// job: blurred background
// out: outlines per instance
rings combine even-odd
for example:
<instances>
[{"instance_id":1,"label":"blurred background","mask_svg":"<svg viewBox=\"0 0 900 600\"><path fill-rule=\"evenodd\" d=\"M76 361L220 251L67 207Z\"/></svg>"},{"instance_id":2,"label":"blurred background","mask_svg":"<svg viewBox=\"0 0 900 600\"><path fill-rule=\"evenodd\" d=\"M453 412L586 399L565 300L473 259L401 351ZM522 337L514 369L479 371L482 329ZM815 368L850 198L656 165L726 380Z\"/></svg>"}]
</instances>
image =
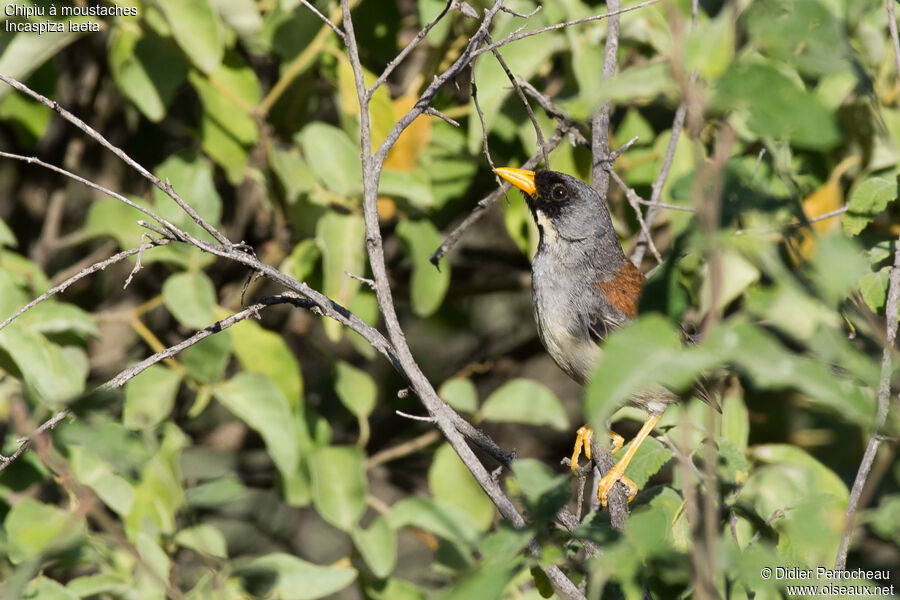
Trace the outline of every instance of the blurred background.
<instances>
[{"instance_id":1,"label":"blurred background","mask_svg":"<svg viewBox=\"0 0 900 600\"><path fill-rule=\"evenodd\" d=\"M534 598L546 589L521 550L532 534L544 543L543 564L562 564L576 581L590 575L592 597L691 597L693 527L685 489L698 485L672 448L704 470L704 439L714 441L718 539L717 585L723 597L782 597L786 581L760 581L759 566L832 567L849 491L875 420L888 274L900 229L895 204L900 148L900 92L884 4L871 0L701 2L694 27L690 1L655 2L622 15L617 77L600 79L607 22L599 19L530 37L500 48L516 80L529 82L555 105L550 114L528 96L546 140L563 114L590 139L590 117L602 102L613 101L610 143L614 149L637 137L613 168L638 195L649 200L656 181L661 203L706 213L715 201L699 175L718 147L726 153L718 172L722 198L708 225L693 212L662 209L651 227L663 264L647 251L640 268L651 277L643 305L647 323L616 338L602 383L586 394L551 362L538 340L531 313L530 261L539 237L518 190L499 199L434 268L429 259L450 231L497 186L483 144L495 166L521 166L538 148L533 123L497 60L487 52L440 91L432 104L459 126L433 116L418 117L385 160L378 207L392 291L414 357L445 400L525 462L506 487L535 524L521 536L500 524L495 509L432 425L396 413L426 414L389 363L357 335L302 309L275 306L144 372L116 395L83 395L130 365L280 289L227 262L180 243L148 250L127 289L134 258L84 278L0 331L0 414L5 423L3 455L13 454L19 439L65 406L74 413L0 475L0 573L6 597L417 598L442 592L468 598ZM232 240L247 242L261 259L326 294L375 326L381 325L373 292L353 275L368 278L358 141L359 111L350 63L340 39L301 3L291 0L159 0L94 6L136 8L136 16L54 17L50 1L6 4L40 9L35 17L1 15L0 70L60 104L165 182ZM669 413L628 474L643 487L629 535L618 534L597 514L587 535L606 546L608 561L588 562L550 526L554 509L573 500L577 482L562 464L580 424L612 413L607 392L634 371L660 373L680 352L647 352L668 344L678 326L697 332L709 313L723 322L683 363L687 373L715 363L713 388L726 410L710 420L705 405L689 395ZM13 157L0 158L0 318L88 266L142 242L141 213L76 181ZM43 160L128 197L200 237L205 235L167 196L106 149L37 101L3 84L0 88L0 151ZM450 11L372 96L372 134L375 145L465 48L488 4L476 0ZM900 584L900 464L896 460L896 419L892 412L862 502L847 566L890 570L889 583ZM446 3L438 0L360 0L350 3L363 66L372 80ZM506 2L520 14L497 13L491 38L607 12L600 1ZM564 135L549 153L551 168L590 180L591 150ZM607 201L627 255L634 250L641 229L623 190L612 183ZM27 23L83 23L95 33L30 33ZM613 428L630 439L644 415L624 408L613 415ZM675 143L669 176L658 180L681 105L689 116ZM342 14L334 2L314 2L339 27ZM836 219L806 221L844 208Z\"/></svg>"}]
</instances>

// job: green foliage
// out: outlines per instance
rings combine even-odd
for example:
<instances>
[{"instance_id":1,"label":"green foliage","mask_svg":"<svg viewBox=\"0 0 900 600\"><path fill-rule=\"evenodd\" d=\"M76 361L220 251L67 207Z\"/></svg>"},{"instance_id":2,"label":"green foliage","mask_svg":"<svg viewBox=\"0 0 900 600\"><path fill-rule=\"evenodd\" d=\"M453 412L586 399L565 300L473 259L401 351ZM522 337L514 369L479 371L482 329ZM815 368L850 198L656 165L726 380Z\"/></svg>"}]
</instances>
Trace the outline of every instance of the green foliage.
<instances>
[{"instance_id":1,"label":"green foliage","mask_svg":"<svg viewBox=\"0 0 900 600\"><path fill-rule=\"evenodd\" d=\"M688 2L662 2L622 14L616 75L601 78L608 22L596 19L499 46L516 82L527 81L556 104L552 115L528 97L546 139L563 113L586 135L599 104L612 99L611 149L639 138L611 167L644 199L656 192L664 203L650 231L665 260L650 276L638 319L611 333L583 398L541 348L532 324L527 267L540 235L517 191L489 211L434 268L430 255L494 186L483 145L495 165L520 165L536 151L537 135L508 75L489 51L472 66L478 109L464 68L430 102L459 127L426 113L412 122L388 154L375 191L384 256L399 323L419 364L444 401L519 457L493 475L527 521L520 530L506 522L448 442L435 443L434 424L398 417L424 411L392 364L395 348L374 347L335 321L292 306L270 307L146 369L111 394L92 391L117 373L266 296L284 291L234 263L180 241L154 248L77 281L0 329L0 418L6 423L1 452L9 457L29 433L65 408L69 412L0 473L0 574L6 596L20 598L356 598L393 600L549 597L553 592L544 569L557 565L592 597L697 597L698 564L713 564L712 584L723 598L781 598L795 579L761 579L762 568L831 566L843 531L849 489L875 422L885 317L890 269L897 249L900 124L895 66L883 3L868 0L702 3L693 27ZM388 331L369 283L361 157L373 153L436 75L458 58L490 2L458 3L370 98L371 148L360 148L360 109L346 45L303 4L285 0L138 0L133 17L6 17L5 23L97 23L102 31L41 34L8 30L0 46L0 71L46 95L101 132L228 237L378 329ZM142 207L209 244L216 240L170 198L36 100L0 84L0 144L6 152L38 157L123 194L136 208L32 164L0 160L0 249L0 322L86 265L158 236L138 220L163 229ZM573 476L560 462L579 422L632 434L647 415L624 403L659 385L679 395L625 471L640 488L623 531L613 530L604 512L587 514L575 535L557 528L557 511L575 508ZM366 87L446 1L357 0L351 4ZM849 565L872 569L900 562L900 469L877 463L853 532ZM491 40L602 13L602 3L516 0L504 4L529 19L501 10L490 29ZM567 138L550 153L550 166L589 181L596 156ZM626 252L634 248L641 225L615 183L605 198ZM675 141L668 178L657 182L672 139L675 108L688 98L688 120ZM896 402L892 401L882 449L898 434ZM338 2L310 2L341 28ZM717 502L706 531L704 501L712 492ZM601 547L600 558L585 558L586 539ZM699 399L715 396L721 415ZM478 452L489 472L498 465ZM640 270L655 268L648 252Z\"/></svg>"}]
</instances>

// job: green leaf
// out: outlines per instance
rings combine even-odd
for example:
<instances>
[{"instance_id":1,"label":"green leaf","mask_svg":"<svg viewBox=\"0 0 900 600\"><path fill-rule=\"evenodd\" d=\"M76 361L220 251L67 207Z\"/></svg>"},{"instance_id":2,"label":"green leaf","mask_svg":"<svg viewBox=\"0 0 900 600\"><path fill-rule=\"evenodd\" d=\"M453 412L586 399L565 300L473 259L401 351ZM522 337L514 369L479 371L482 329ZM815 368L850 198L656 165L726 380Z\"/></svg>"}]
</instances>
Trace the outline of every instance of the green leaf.
<instances>
[{"instance_id":1,"label":"green leaf","mask_svg":"<svg viewBox=\"0 0 900 600\"><path fill-rule=\"evenodd\" d=\"M897 199L898 191L897 181L881 177L870 177L854 188L851 194L847 212L842 219L843 231L849 235L858 235L870 222L887 208L888 204Z\"/></svg>"},{"instance_id":2,"label":"green leaf","mask_svg":"<svg viewBox=\"0 0 900 600\"><path fill-rule=\"evenodd\" d=\"M110 65L110 72L120 92L131 101L150 121L159 122L165 117L167 107L172 100L177 89L187 78L187 69L180 57L156 36L143 34L140 28L129 22L121 22L120 26L114 27L111 35L108 60Z\"/></svg>"},{"instance_id":3,"label":"green leaf","mask_svg":"<svg viewBox=\"0 0 900 600\"><path fill-rule=\"evenodd\" d=\"M896 494L883 496L878 507L870 510L866 511L864 519L874 532L885 540L895 540L900 538L900 495Z\"/></svg>"},{"instance_id":4,"label":"green leaf","mask_svg":"<svg viewBox=\"0 0 900 600\"><path fill-rule=\"evenodd\" d=\"M453 586L446 594L441 596L441 600L493 600L502 596L503 590L512 578L514 570L507 568L499 568L495 565L484 565L473 572L465 575L457 582Z\"/></svg>"},{"instance_id":5,"label":"green leaf","mask_svg":"<svg viewBox=\"0 0 900 600\"><path fill-rule=\"evenodd\" d=\"M829 409L848 421L869 427L875 414L874 394L872 390L862 387L853 379L833 372L829 365L812 357L797 355L783 346L769 334L742 318L735 318L711 328L704 346L709 343L711 348L715 348L721 359L731 362L740 370L747 373L756 386L774 388L794 388L803 393L810 402L817 406Z\"/></svg>"},{"instance_id":6,"label":"green leaf","mask_svg":"<svg viewBox=\"0 0 900 600\"><path fill-rule=\"evenodd\" d=\"M9 559L15 564L38 558L43 554L54 549L62 549L83 535L84 527L83 517L76 512L67 511L48 504L44 504L32 498L23 498L8 510L4 523Z\"/></svg>"},{"instance_id":7,"label":"green leaf","mask_svg":"<svg viewBox=\"0 0 900 600\"><path fill-rule=\"evenodd\" d=\"M215 386L214 395L225 407L262 436L268 452L279 471L286 478L298 468L300 458L291 410L285 396L270 378L260 373L242 372L226 382Z\"/></svg>"},{"instance_id":8,"label":"green leaf","mask_svg":"<svg viewBox=\"0 0 900 600\"><path fill-rule=\"evenodd\" d=\"M506 383L490 395L485 401L481 410L482 418L486 421L499 421L525 423L533 425L547 425L561 431L567 430L569 426L568 418L558 399L546 386L534 380L518 378Z\"/></svg>"},{"instance_id":9,"label":"green leaf","mask_svg":"<svg viewBox=\"0 0 900 600\"><path fill-rule=\"evenodd\" d=\"M819 237L813 261L813 279L824 300L834 307L845 300L848 295L855 290L860 278L870 270L867 260L863 254L857 240L836 233Z\"/></svg>"},{"instance_id":10,"label":"green leaf","mask_svg":"<svg viewBox=\"0 0 900 600\"><path fill-rule=\"evenodd\" d=\"M99 336L99 329L89 314L75 305L49 299L33 307L21 315L17 320L20 324L30 330L46 334L56 334L68 332L77 333L84 336Z\"/></svg>"},{"instance_id":11,"label":"green leaf","mask_svg":"<svg viewBox=\"0 0 900 600\"><path fill-rule=\"evenodd\" d=\"M150 429L155 427L169 416L174 406L175 400L181 382L182 374L168 367L158 364L151 366L130 380L125 385L125 402L123 410L123 424L130 429Z\"/></svg>"},{"instance_id":12,"label":"green leaf","mask_svg":"<svg viewBox=\"0 0 900 600\"><path fill-rule=\"evenodd\" d=\"M205 338L183 351L180 356L180 362L185 368L189 376L202 383L217 383L223 378L232 350L231 335L218 333Z\"/></svg>"},{"instance_id":13,"label":"green leaf","mask_svg":"<svg viewBox=\"0 0 900 600\"><path fill-rule=\"evenodd\" d=\"M247 589L256 595L287 600L313 600L330 596L350 585L357 578L357 570L349 568L327 567L316 565L285 553L272 553L254 560L246 568L240 569L239 573L246 581Z\"/></svg>"},{"instance_id":14,"label":"green leaf","mask_svg":"<svg viewBox=\"0 0 900 600\"><path fill-rule=\"evenodd\" d=\"M63 347L51 342L40 333L28 330L20 323L14 322L0 331L0 350L5 351L20 373L25 382L36 394L41 403L54 409L81 394L84 390L88 367L87 358L82 350L74 347Z\"/></svg>"},{"instance_id":15,"label":"green leaf","mask_svg":"<svg viewBox=\"0 0 900 600\"><path fill-rule=\"evenodd\" d=\"M19 81L27 81L30 75L42 65L68 45L82 36L82 32L67 31L43 35L30 33L17 33L6 38L3 45L0 49L0 72ZM0 99L4 98L13 88L4 84L0 89ZM97 22L90 19L72 18L71 22L82 23L89 21Z\"/></svg>"},{"instance_id":16,"label":"green leaf","mask_svg":"<svg viewBox=\"0 0 900 600\"><path fill-rule=\"evenodd\" d=\"M520 42L508 45L501 49L502 55L511 71L521 80L529 80L551 55L565 47L564 37L554 32L528 38L527 42ZM501 108L509 95L513 93L508 77L499 63L494 60L478 61L475 75L478 101L484 116L485 127L491 132L501 114ZM482 127L480 119L469 119L468 138L468 151L473 154L477 153L482 143ZM500 24L492 33L493 39L501 39L523 24L517 20L507 19L496 19ZM540 13L525 23L524 30L532 30L547 24ZM470 101L471 114L476 114L473 102Z\"/></svg>"},{"instance_id":17,"label":"green leaf","mask_svg":"<svg viewBox=\"0 0 900 600\"><path fill-rule=\"evenodd\" d=\"M30 581L29 581L25 591L24 600L78 600L79 596L57 582L46 577L40 576Z\"/></svg>"},{"instance_id":18,"label":"green leaf","mask_svg":"<svg viewBox=\"0 0 900 600\"><path fill-rule=\"evenodd\" d=\"M742 451L746 450L749 436L749 412L744 402L743 398L739 395L732 393L725 397L722 404L722 437L728 440Z\"/></svg>"},{"instance_id":19,"label":"green leaf","mask_svg":"<svg viewBox=\"0 0 900 600\"><path fill-rule=\"evenodd\" d=\"M344 215L329 211L319 219L316 225L316 240L323 257L323 291L327 296L343 306L347 306L357 294L360 283L346 273L361 276L365 267L365 226L362 217L358 215ZM332 341L340 340L341 324L328 318L324 324L326 332Z\"/></svg>"},{"instance_id":20,"label":"green leaf","mask_svg":"<svg viewBox=\"0 0 900 600\"><path fill-rule=\"evenodd\" d=\"M191 549L202 555L207 555L219 558L227 558L227 546L225 538L219 530L211 525L206 524L203 524L181 530L175 535L174 542L180 546Z\"/></svg>"},{"instance_id":21,"label":"green leaf","mask_svg":"<svg viewBox=\"0 0 900 600\"><path fill-rule=\"evenodd\" d=\"M474 520L482 530L487 530L494 519L495 510L493 504L455 452L450 445L445 443L438 448L428 472L428 486L434 498L458 507L467 512Z\"/></svg>"},{"instance_id":22,"label":"green leaf","mask_svg":"<svg viewBox=\"0 0 900 600\"><path fill-rule=\"evenodd\" d=\"M85 239L90 239L100 236L111 236L118 242L120 249L130 249L140 245L142 234L147 231L136 223L140 220L149 220L146 215L114 198L102 198L89 206L82 233ZM125 196L130 200L139 205L146 206L146 202L135 197ZM144 260L156 254L152 249L145 253Z\"/></svg>"},{"instance_id":23,"label":"green leaf","mask_svg":"<svg viewBox=\"0 0 900 600\"><path fill-rule=\"evenodd\" d=\"M827 150L840 142L841 138L834 114L819 102L814 95L801 88L796 82L768 63L740 60L733 63L720 80L712 105L716 109L742 111L748 115L747 125L752 132L761 138L770 137L780 140L785 140L800 148L815 150Z\"/></svg>"},{"instance_id":24,"label":"green leaf","mask_svg":"<svg viewBox=\"0 0 900 600\"><path fill-rule=\"evenodd\" d=\"M206 508L212 508L228 504L241 498L247 494L247 490L237 478L231 475L226 475L185 490L185 502L187 506L195 509Z\"/></svg>"},{"instance_id":25,"label":"green leaf","mask_svg":"<svg viewBox=\"0 0 900 600\"><path fill-rule=\"evenodd\" d=\"M382 175L379 184L379 194L392 197L403 198L419 209L426 210L434 207L435 201L429 176L426 170L419 168L408 171L395 170L386 168L382 171ZM401 224L407 222L402 220Z\"/></svg>"},{"instance_id":26,"label":"green leaf","mask_svg":"<svg viewBox=\"0 0 900 600\"><path fill-rule=\"evenodd\" d=\"M206 73L211 72L219 65L224 53L224 44L221 24L209 0L159 0L159 6L164 13L172 34L178 44L196 66Z\"/></svg>"},{"instance_id":27,"label":"green leaf","mask_svg":"<svg viewBox=\"0 0 900 600\"><path fill-rule=\"evenodd\" d=\"M269 164L283 186L287 202L291 204L297 202L302 195L311 192L316 184L314 172L296 148L285 149L275 146L269 152Z\"/></svg>"},{"instance_id":28,"label":"green leaf","mask_svg":"<svg viewBox=\"0 0 900 600\"><path fill-rule=\"evenodd\" d=\"M359 448L346 446L326 446L315 451L309 461L313 487L313 502L321 517L334 526L345 531L350 531L365 511L366 503L367 482L364 465L364 455Z\"/></svg>"},{"instance_id":29,"label":"green leaf","mask_svg":"<svg viewBox=\"0 0 900 600\"><path fill-rule=\"evenodd\" d=\"M705 344L686 348L682 346L680 334L669 321L658 315L651 314L626 325L612 334L604 344L603 354L595 369L586 391L586 413L597 430L613 412L628 402L635 392L656 385L662 385L678 391L692 384L698 374L718 363L721 359L716 350Z\"/></svg>"},{"instance_id":30,"label":"green leaf","mask_svg":"<svg viewBox=\"0 0 900 600\"><path fill-rule=\"evenodd\" d=\"M162 292L166 307L179 323L193 329L202 329L212 324L215 320L214 313L216 302L216 293L212 282L206 274L202 272L175 273L167 278L162 288Z\"/></svg>"},{"instance_id":31,"label":"green leaf","mask_svg":"<svg viewBox=\"0 0 900 600\"><path fill-rule=\"evenodd\" d=\"M481 535L481 531L478 525L467 512L455 506L439 500L417 497L409 497L395 503L392 507L387 519L394 529L409 526L425 530L450 541L457 542L465 546L472 547L477 543Z\"/></svg>"},{"instance_id":32,"label":"green leaf","mask_svg":"<svg viewBox=\"0 0 900 600\"><path fill-rule=\"evenodd\" d=\"M697 27L688 34L685 44L686 63L692 69L698 71L705 79L715 79L726 71L734 56L735 34L734 16L732 10L721 10L715 18L705 22L698 23Z\"/></svg>"},{"instance_id":33,"label":"green leaf","mask_svg":"<svg viewBox=\"0 0 900 600\"><path fill-rule=\"evenodd\" d=\"M442 242L442 235L429 220L404 220L399 223L396 230L397 234L404 243L412 263L412 272L410 284L410 298L414 312L420 316L430 316L440 307L450 283L450 266L446 262L440 271L430 261L430 255Z\"/></svg>"},{"instance_id":34,"label":"green leaf","mask_svg":"<svg viewBox=\"0 0 900 600\"><path fill-rule=\"evenodd\" d=\"M130 482L113 472L112 467L89 449L82 446L74 445L69 447L70 463L76 479L82 484L90 487L99 498L112 510L122 516L127 515L131 510L134 500L134 489Z\"/></svg>"},{"instance_id":35,"label":"green leaf","mask_svg":"<svg viewBox=\"0 0 900 600\"><path fill-rule=\"evenodd\" d=\"M718 311L725 307L747 290L752 284L759 280L761 274L755 266L738 253L732 250L724 250L721 257L721 266L722 280L718 285L716 307L711 306L712 300L712 284L711 275L707 272L703 280L700 293L701 297L700 313L705 314L711 309Z\"/></svg>"},{"instance_id":36,"label":"green leaf","mask_svg":"<svg viewBox=\"0 0 900 600\"><path fill-rule=\"evenodd\" d=\"M180 467L181 451L187 444L187 437L173 423L165 423L162 428L162 441L159 449L140 469L141 480L135 488L135 497L132 509L124 519L126 532L131 540L142 532L152 535L173 534L176 530L176 514L182 504L184 495Z\"/></svg>"},{"instance_id":37,"label":"green leaf","mask_svg":"<svg viewBox=\"0 0 900 600\"><path fill-rule=\"evenodd\" d=\"M191 72L189 79L199 96L206 116L241 145L250 146L256 142L259 136L258 126L248 112L259 103L261 95L260 86L253 70L245 64L237 53L229 51L220 65L206 77L196 72Z\"/></svg>"},{"instance_id":38,"label":"green leaf","mask_svg":"<svg viewBox=\"0 0 900 600\"><path fill-rule=\"evenodd\" d=\"M426 596L423 590L411 583L407 581L393 577L382 580L368 581L364 588L365 597L369 600L426 600Z\"/></svg>"},{"instance_id":39,"label":"green leaf","mask_svg":"<svg viewBox=\"0 0 900 600\"><path fill-rule=\"evenodd\" d=\"M321 257L321 252L317 244L315 239L309 238L296 244L290 254L281 264L279 268L286 274L300 281L304 281L312 272Z\"/></svg>"},{"instance_id":40,"label":"green leaf","mask_svg":"<svg viewBox=\"0 0 900 600\"><path fill-rule=\"evenodd\" d=\"M457 410L472 413L476 411L478 407L478 395L477 390L474 384L470 379L461 377L454 377L445 381L440 387L438 391L439 396L448 404Z\"/></svg>"},{"instance_id":41,"label":"green leaf","mask_svg":"<svg viewBox=\"0 0 900 600\"><path fill-rule=\"evenodd\" d=\"M244 369L249 372L267 375L278 387L292 409L296 409L302 406L303 390L303 379L299 363L282 336L265 328L251 320L244 320L229 329L233 351Z\"/></svg>"},{"instance_id":42,"label":"green leaf","mask_svg":"<svg viewBox=\"0 0 900 600\"><path fill-rule=\"evenodd\" d=\"M124 596L132 592L133 588L130 584L129 578L115 574L107 573L102 574L88 575L74 578L67 583L66 588L72 592L79 598L86 598L98 596L105 593L115 596Z\"/></svg>"},{"instance_id":43,"label":"green leaf","mask_svg":"<svg viewBox=\"0 0 900 600\"><path fill-rule=\"evenodd\" d=\"M163 181L168 180L180 197L208 222L215 226L219 223L222 212L222 201L215 187L212 168L207 159L190 152L183 152L169 157L154 169L154 173ZM162 216L194 236L207 241L212 241L212 237L196 223L189 215L161 190L153 188L152 195L156 211ZM170 246L159 250L175 250Z\"/></svg>"},{"instance_id":44,"label":"green leaf","mask_svg":"<svg viewBox=\"0 0 900 600\"><path fill-rule=\"evenodd\" d=\"M11 247L16 247L18 243L14 234L7 223L2 219L0 219L0 247L4 246Z\"/></svg>"},{"instance_id":45,"label":"green leaf","mask_svg":"<svg viewBox=\"0 0 900 600\"><path fill-rule=\"evenodd\" d=\"M362 176L359 147L341 130L331 125L319 121L315 121L305 126L296 136L305 158L318 180L329 189L345 197L359 196L362 192Z\"/></svg>"},{"instance_id":46,"label":"green leaf","mask_svg":"<svg viewBox=\"0 0 900 600\"><path fill-rule=\"evenodd\" d=\"M860 292L867 305L874 313L878 314L883 313L886 300L889 281L890 267L884 267L878 271L873 273L867 273L860 278L859 283Z\"/></svg>"},{"instance_id":47,"label":"green leaf","mask_svg":"<svg viewBox=\"0 0 900 600\"><path fill-rule=\"evenodd\" d=\"M358 418L368 418L377 403L377 388L371 377L365 372L343 361L337 361L336 366L336 375L335 390L344 406Z\"/></svg>"},{"instance_id":48,"label":"green leaf","mask_svg":"<svg viewBox=\"0 0 900 600\"><path fill-rule=\"evenodd\" d=\"M363 529L355 526L350 532L354 545L376 577L382 579L386 577L393 571L397 561L397 535L385 518L378 516L370 525L368 529Z\"/></svg>"},{"instance_id":49,"label":"green leaf","mask_svg":"<svg viewBox=\"0 0 900 600\"><path fill-rule=\"evenodd\" d=\"M835 15L822 3L817 0L798 0L787 5L775 0L764 0L748 6L744 19L752 41L752 46L760 49L765 55L794 65L805 75L818 76L852 69L852 52L847 40L842 18Z\"/></svg>"},{"instance_id":50,"label":"green leaf","mask_svg":"<svg viewBox=\"0 0 900 600\"><path fill-rule=\"evenodd\" d=\"M653 437L647 437L638 449L634 457L629 464L625 474L640 488L644 487L651 476L655 474L674 456L671 450ZM626 452L623 448L620 452Z\"/></svg>"}]
</instances>

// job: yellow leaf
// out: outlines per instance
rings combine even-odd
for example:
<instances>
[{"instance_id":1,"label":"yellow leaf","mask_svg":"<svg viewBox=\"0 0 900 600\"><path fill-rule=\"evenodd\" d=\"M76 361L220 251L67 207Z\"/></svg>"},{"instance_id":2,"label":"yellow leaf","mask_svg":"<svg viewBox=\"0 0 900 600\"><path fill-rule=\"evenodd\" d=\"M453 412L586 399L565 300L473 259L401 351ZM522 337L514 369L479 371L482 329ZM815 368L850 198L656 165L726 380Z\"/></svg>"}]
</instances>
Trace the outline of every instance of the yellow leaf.
<instances>
[{"instance_id":1,"label":"yellow leaf","mask_svg":"<svg viewBox=\"0 0 900 600\"><path fill-rule=\"evenodd\" d=\"M806 219L813 219L839 209L844 204L843 191L839 180L846 170L858 162L858 157L853 156L844 160L836 166L830 175L828 181L806 198L801 205ZM807 229L801 229L798 233L797 247L800 257L792 256L795 260L800 259L809 259L815 251L816 242L812 232ZM840 218L829 218L810 223L813 231L817 234L822 234L833 231L839 228Z\"/></svg>"},{"instance_id":2,"label":"yellow leaf","mask_svg":"<svg viewBox=\"0 0 900 600\"><path fill-rule=\"evenodd\" d=\"M395 122L395 110L386 86L382 85L375 92L370 102L371 135L373 148L377 148L386 137ZM359 118L360 110L353 71L348 58L344 54L334 53L338 61L338 90L341 108L345 114ZM369 71L364 69L364 82L367 87L375 81L375 76Z\"/></svg>"},{"instance_id":3,"label":"yellow leaf","mask_svg":"<svg viewBox=\"0 0 900 600\"><path fill-rule=\"evenodd\" d=\"M385 168L406 171L412 170L416 166L419 156L427 146L430 139L432 124L428 117L420 114L401 135L394 146L388 154L384 164ZM414 93L407 93L397 99L393 102L395 118L398 119L408 112L418 100L418 96Z\"/></svg>"}]
</instances>

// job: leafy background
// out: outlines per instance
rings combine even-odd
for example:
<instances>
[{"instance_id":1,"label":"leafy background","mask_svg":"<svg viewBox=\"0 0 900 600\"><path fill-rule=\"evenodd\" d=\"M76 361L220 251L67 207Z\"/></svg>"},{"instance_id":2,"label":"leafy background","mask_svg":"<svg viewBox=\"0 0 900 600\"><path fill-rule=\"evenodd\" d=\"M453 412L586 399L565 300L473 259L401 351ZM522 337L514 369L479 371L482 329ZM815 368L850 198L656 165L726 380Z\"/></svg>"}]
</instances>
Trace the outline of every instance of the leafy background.
<instances>
[{"instance_id":1,"label":"leafy background","mask_svg":"<svg viewBox=\"0 0 900 600\"><path fill-rule=\"evenodd\" d=\"M133 264L123 263L82 281L0 330L0 413L6 423L3 454L12 454L23 436L65 406L75 413L0 474L0 579L9 598L321 598L535 598L548 591L536 565L559 564L594 597L698 596L692 566L704 551L720 593L731 598L779 598L786 582L759 578L761 566L831 567L841 534L848 492L875 419L888 274L900 231L894 204L900 167L900 93L883 4L872 0L759 2L703 2L692 32L688 2L657 3L622 16L617 77L601 81L604 20L548 32L501 48L512 72L548 95L567 116L585 125L600 102L613 100L612 146L639 138L614 164L625 183L647 198L660 169L688 72L696 72L690 114L660 196L663 203L703 209L698 180L727 128L735 134L722 167L721 215L710 228L689 211L661 210L652 235L666 260L652 275L643 318L612 336L593 382L584 394L548 360L532 327L528 262L538 236L518 192L489 212L434 269L428 259L448 230L496 185L487 165L467 74L443 89L433 104L461 126L423 115L404 133L386 161L378 205L397 308L414 353L442 398L519 456L504 484L532 522L524 532L509 528L433 426L396 415L423 411L393 370L358 336L302 310L273 307L145 371L117 394L84 394L126 367L278 289L193 247L173 244L143 253L143 268L123 291ZM253 247L262 260L313 286L377 326L375 295L358 277L367 277L356 98L351 67L339 39L302 5L290 0L160 0L137 3L138 17L102 19L100 35L2 34L0 70L61 103L175 188L206 220ZM90 263L141 243L140 212L34 165L2 159L0 176L0 318ZM719 417L690 395L669 411L628 472L642 488L623 534L611 530L605 513L589 516L581 533L603 546L603 557L587 561L550 523L577 485L558 460L570 452L572 432L585 419L633 435L643 415L616 407L641 385L654 381L682 390L700 373L713 373L724 409ZM205 235L172 201L45 107L4 85L0 90L0 144L5 151L40 157L128 195L203 240ZM897 420L892 413L863 501L848 565L900 571L900 464L895 459ZM432 77L457 57L479 22L453 10L372 98L372 141L379 143ZM497 165L520 164L537 148L534 129L499 64L487 54L477 61L475 80L492 159ZM444 2L363 0L351 4L363 62L374 78ZM606 11L601 3L565 0L546 4L525 23L528 30ZM698 482L693 465L715 475L714 535L703 537L691 519ZM564 142L550 155L552 168L590 179L590 150ZM613 186L608 203L626 250L633 248L640 228L621 190ZM679 325L698 326L706 314L719 315L699 345L681 347ZM524 21L500 12L491 33L500 40ZM785 226L844 207L841 218ZM539 561L522 553L531 536L544 548ZM317 0L316 7L339 23L337 6ZM554 119L534 106L546 138ZM507 4L526 14L536 5L522 0Z\"/></svg>"}]
</instances>

